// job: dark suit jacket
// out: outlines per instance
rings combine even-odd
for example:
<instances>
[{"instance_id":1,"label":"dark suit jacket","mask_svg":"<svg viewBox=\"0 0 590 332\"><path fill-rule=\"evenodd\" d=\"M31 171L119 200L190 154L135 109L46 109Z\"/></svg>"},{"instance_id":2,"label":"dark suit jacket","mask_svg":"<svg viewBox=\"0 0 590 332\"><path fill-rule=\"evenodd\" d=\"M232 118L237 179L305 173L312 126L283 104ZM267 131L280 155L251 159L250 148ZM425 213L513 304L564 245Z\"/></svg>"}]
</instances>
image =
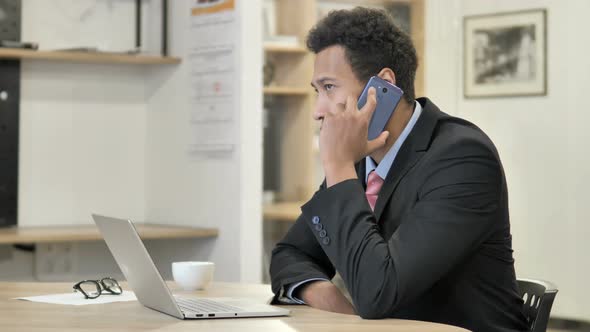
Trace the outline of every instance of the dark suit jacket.
<instances>
[{"instance_id":1,"label":"dark suit jacket","mask_svg":"<svg viewBox=\"0 0 590 332\"><path fill-rule=\"evenodd\" d=\"M333 278L336 269L340 274L352 298L355 309L361 317L373 319L391 317L445 323L477 331L522 331L527 329L517 288L511 244L507 189L502 166L496 149L488 137L472 123L444 114L428 99L422 98L418 100L423 107L423 112L401 148L385 180L373 213L365 197L365 172L364 161L357 165L358 179L344 181L326 189L324 184L302 208L302 214L273 251L270 271L275 301L287 286L310 278Z\"/></svg>"}]
</instances>

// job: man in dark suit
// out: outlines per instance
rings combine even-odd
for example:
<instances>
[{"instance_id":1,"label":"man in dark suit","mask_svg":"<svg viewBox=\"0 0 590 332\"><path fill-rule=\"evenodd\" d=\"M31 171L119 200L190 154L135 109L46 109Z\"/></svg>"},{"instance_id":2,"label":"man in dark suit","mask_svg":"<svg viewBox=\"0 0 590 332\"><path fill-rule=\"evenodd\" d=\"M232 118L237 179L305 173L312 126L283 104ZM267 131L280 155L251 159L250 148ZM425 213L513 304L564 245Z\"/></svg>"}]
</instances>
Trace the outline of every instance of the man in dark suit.
<instances>
[{"instance_id":1,"label":"man in dark suit","mask_svg":"<svg viewBox=\"0 0 590 332\"><path fill-rule=\"evenodd\" d=\"M477 331L522 331L528 328L522 310L523 303L518 294L512 254L507 191L504 173L497 151L490 139L475 125L442 112L427 98L415 99L413 86L417 63L415 50L409 37L397 28L383 11L357 8L353 10L332 12L309 33L307 45L316 55L312 84L318 93L314 118L322 123L320 133L320 153L326 179L318 191L302 208L302 214L273 252L270 270L275 303L296 303L336 312L355 314L371 319L392 317L446 323ZM375 91L371 88L366 106L358 111L356 100L369 78L375 74L404 90L404 96L380 136L369 142L367 136L368 124L376 104ZM338 270L351 297L352 303L330 282Z\"/></svg>"}]
</instances>

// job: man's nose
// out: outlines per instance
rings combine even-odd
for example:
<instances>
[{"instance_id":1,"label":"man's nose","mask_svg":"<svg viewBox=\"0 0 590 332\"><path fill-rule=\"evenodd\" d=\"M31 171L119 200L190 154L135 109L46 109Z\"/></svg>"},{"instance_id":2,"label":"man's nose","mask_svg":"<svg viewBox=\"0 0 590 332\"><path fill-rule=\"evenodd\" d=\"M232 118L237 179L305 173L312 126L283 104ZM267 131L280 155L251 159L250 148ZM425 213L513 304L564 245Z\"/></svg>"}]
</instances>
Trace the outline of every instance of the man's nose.
<instances>
[{"instance_id":1,"label":"man's nose","mask_svg":"<svg viewBox=\"0 0 590 332\"><path fill-rule=\"evenodd\" d=\"M315 120L320 120L324 118L324 113L321 109L316 107L315 111L314 109L313 118Z\"/></svg>"},{"instance_id":2,"label":"man's nose","mask_svg":"<svg viewBox=\"0 0 590 332\"><path fill-rule=\"evenodd\" d=\"M327 111L327 107L326 103L321 101L322 100L318 100L317 102L316 100L315 108L313 114L314 121L315 120L319 120L323 119Z\"/></svg>"}]
</instances>

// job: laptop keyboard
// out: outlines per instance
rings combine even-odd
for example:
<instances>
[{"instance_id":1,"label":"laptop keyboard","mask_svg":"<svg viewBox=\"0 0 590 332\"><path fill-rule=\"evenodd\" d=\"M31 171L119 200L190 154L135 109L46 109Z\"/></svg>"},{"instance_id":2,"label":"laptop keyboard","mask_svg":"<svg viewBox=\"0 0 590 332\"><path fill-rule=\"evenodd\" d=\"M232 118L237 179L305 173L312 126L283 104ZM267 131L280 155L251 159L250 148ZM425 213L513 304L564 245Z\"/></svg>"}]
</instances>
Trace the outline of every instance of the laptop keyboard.
<instances>
[{"instance_id":1,"label":"laptop keyboard","mask_svg":"<svg viewBox=\"0 0 590 332\"><path fill-rule=\"evenodd\" d=\"M210 313L233 312L240 312L245 311L237 307L214 301L206 299L192 299L186 298L176 297L176 301L181 309L188 311L200 313Z\"/></svg>"}]
</instances>

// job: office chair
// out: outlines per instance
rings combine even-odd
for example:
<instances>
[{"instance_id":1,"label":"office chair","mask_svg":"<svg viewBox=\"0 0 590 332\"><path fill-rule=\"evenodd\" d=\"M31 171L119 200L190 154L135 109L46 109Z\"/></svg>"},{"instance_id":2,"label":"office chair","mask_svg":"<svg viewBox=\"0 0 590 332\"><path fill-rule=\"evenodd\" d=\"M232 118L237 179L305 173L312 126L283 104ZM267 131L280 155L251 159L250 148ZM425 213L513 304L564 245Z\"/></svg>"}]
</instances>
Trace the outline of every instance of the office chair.
<instances>
[{"instance_id":1,"label":"office chair","mask_svg":"<svg viewBox=\"0 0 590 332\"><path fill-rule=\"evenodd\" d=\"M558 290L556 286L546 281L530 279L519 279L517 280L520 296L524 299L523 311L528 321L530 332L544 332L546 331L552 305Z\"/></svg>"}]
</instances>

